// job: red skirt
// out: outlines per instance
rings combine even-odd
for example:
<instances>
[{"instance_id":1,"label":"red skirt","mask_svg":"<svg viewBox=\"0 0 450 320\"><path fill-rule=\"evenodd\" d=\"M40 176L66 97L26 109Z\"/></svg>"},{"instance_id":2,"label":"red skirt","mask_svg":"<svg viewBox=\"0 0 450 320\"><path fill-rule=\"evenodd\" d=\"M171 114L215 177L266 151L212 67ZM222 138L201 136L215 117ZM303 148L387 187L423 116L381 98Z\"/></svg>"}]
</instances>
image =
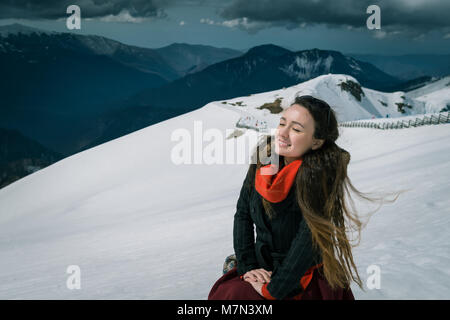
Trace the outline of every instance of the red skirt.
<instances>
[{"instance_id":1,"label":"red skirt","mask_svg":"<svg viewBox=\"0 0 450 320\"><path fill-rule=\"evenodd\" d=\"M332 290L325 278L317 271L318 265L309 269L301 279L301 284L305 291L294 297L287 298L284 300L355 300L351 288L345 289L340 288ZM208 296L208 300L266 300L252 286L251 284L246 281L240 279L240 278L235 267L215 282Z\"/></svg>"}]
</instances>

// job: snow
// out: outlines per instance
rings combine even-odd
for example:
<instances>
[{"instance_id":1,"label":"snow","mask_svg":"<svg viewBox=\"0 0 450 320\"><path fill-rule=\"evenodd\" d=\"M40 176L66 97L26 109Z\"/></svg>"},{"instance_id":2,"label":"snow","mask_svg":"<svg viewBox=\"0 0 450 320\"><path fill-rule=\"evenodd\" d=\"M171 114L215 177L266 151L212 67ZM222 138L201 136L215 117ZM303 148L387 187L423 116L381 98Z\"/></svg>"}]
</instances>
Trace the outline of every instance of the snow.
<instances>
[{"instance_id":1,"label":"snow","mask_svg":"<svg viewBox=\"0 0 450 320\"><path fill-rule=\"evenodd\" d=\"M244 107L212 102L197 110L148 127L74 155L36 172L0 190L0 299L206 299L212 285L220 276L225 257L232 253L232 224L240 189L249 164L205 164L175 165L171 159L173 147L178 143L170 139L176 129L185 128L193 136L195 121L202 121L202 130L217 129L226 137L225 130L233 130L241 117L251 116L267 123L270 128L277 124L279 116L255 108L282 96L282 106L286 107L297 94L312 93L332 103L344 121L371 115L367 109L336 86L345 75L326 75L286 89L232 99L226 102L243 101ZM381 288L362 291L355 285L351 285L356 299L448 299L450 295L450 199L448 195L450 176L450 124L442 124L397 130L383 130L340 127L341 136L336 143L352 153L348 173L354 185L362 192L391 192L408 189L396 202L382 206L370 219L359 246L354 249L355 262L365 285L368 278L367 267L378 265L381 271ZM69 290L65 284L70 275L66 272L69 265L79 265L81 272L81 290ZM364 202L356 201L357 207L362 214L370 210ZM246 130L238 139L248 139L253 130ZM235 141L229 139L221 142L228 147Z\"/></svg>"},{"instance_id":2,"label":"snow","mask_svg":"<svg viewBox=\"0 0 450 320\"><path fill-rule=\"evenodd\" d=\"M346 55L346 60L348 61L351 68L355 70L355 72L362 72L362 70L357 62L354 58L350 57L347 57Z\"/></svg>"},{"instance_id":3,"label":"snow","mask_svg":"<svg viewBox=\"0 0 450 320\"><path fill-rule=\"evenodd\" d=\"M245 97L239 97L225 101L224 107L229 107L230 103L242 102L242 106L233 107L232 109L244 115L249 115L248 110L265 120L265 114L267 110L252 110L268 102L273 102L278 98L282 99L281 106L285 108L289 106L298 95L311 95L320 97L329 103L336 113L339 122L376 118L386 118L386 114L391 118L396 118L410 115L423 114L426 112L425 103L414 98L406 97L404 92L400 91L391 93L386 93L362 87L361 88L364 94L359 102L351 93L342 90L339 84L349 81L358 82L354 77L348 75L338 74L323 75L287 88L253 95ZM411 105L413 108L404 107L405 115L400 112L396 103L405 103ZM270 117L266 121L273 126L276 126L278 118ZM441 97L442 104L445 97Z\"/></svg>"},{"instance_id":4,"label":"snow","mask_svg":"<svg viewBox=\"0 0 450 320\"><path fill-rule=\"evenodd\" d=\"M438 112L447 107L447 110L449 110L450 102L450 86L447 87L428 94L426 94L415 99L424 102L426 110L430 111Z\"/></svg>"},{"instance_id":5,"label":"snow","mask_svg":"<svg viewBox=\"0 0 450 320\"><path fill-rule=\"evenodd\" d=\"M450 105L450 75L441 79L431 83L423 87L407 92L406 95L408 97L414 99L423 103L427 112L439 112L448 105Z\"/></svg>"},{"instance_id":6,"label":"snow","mask_svg":"<svg viewBox=\"0 0 450 320\"><path fill-rule=\"evenodd\" d=\"M325 58L317 58L316 60L312 61L303 54L302 57L296 56L295 61L291 64L285 67L281 68L282 71L291 76L295 77L299 80L309 79L315 73L319 70L325 70L325 73L329 71L333 61L333 57L329 55Z\"/></svg>"},{"instance_id":7,"label":"snow","mask_svg":"<svg viewBox=\"0 0 450 320\"><path fill-rule=\"evenodd\" d=\"M444 88L449 86L450 80L450 76L447 76L432 82L424 86L408 92L406 94L412 98L417 98L426 94L428 94Z\"/></svg>"},{"instance_id":8,"label":"snow","mask_svg":"<svg viewBox=\"0 0 450 320\"><path fill-rule=\"evenodd\" d=\"M368 290L365 294L356 290L356 299L448 299L450 294L450 269L448 265L450 254L450 200L445 194L450 182L449 140L450 124L396 130L384 130L356 128L343 128L343 134L340 140L340 145L351 152L352 157L348 174L360 190L376 189L384 192L389 190L412 189L405 194L401 195L395 203L386 205L370 219L367 228L363 231L361 245L353 250L361 273L367 277L365 273L367 266L374 264L381 267L381 290Z\"/></svg>"}]
</instances>

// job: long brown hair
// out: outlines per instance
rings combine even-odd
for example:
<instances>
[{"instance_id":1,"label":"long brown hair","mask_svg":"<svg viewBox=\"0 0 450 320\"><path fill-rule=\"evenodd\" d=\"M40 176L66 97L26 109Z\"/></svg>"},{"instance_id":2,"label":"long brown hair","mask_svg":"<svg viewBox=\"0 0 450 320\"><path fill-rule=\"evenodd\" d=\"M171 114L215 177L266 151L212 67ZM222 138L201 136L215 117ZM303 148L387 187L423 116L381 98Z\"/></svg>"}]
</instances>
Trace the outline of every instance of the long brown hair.
<instances>
[{"instance_id":1,"label":"long brown hair","mask_svg":"<svg viewBox=\"0 0 450 320\"><path fill-rule=\"evenodd\" d=\"M380 206L368 215L375 213L381 206L383 202L394 202L404 190L397 193L394 199L390 200L382 196L369 197L370 193L362 193L353 186L347 174L347 167L350 161L350 154L335 143L339 135L337 119L334 111L326 102L311 96L297 97L291 105L296 104L300 105L308 110L314 120L315 127L314 138L326 140L320 148L315 150L311 149L302 156L302 162L296 177L295 184L297 201L307 225L311 231L314 248L320 250L323 264L323 274L331 287L348 288L351 281L355 281L363 291L363 286L353 259L352 248L359 244L361 231L368 221L364 224L356 213L354 203L350 194L350 190L360 197L371 202L380 202ZM258 143L253 156L256 162L256 168L266 165L261 163L259 154L271 155L271 143L275 138L269 134ZM266 199L262 198L266 214L272 219L274 212L270 204ZM357 233L357 244L351 244L347 232ZM285 160L280 155L280 164ZM352 212L346 203L348 199Z\"/></svg>"}]
</instances>

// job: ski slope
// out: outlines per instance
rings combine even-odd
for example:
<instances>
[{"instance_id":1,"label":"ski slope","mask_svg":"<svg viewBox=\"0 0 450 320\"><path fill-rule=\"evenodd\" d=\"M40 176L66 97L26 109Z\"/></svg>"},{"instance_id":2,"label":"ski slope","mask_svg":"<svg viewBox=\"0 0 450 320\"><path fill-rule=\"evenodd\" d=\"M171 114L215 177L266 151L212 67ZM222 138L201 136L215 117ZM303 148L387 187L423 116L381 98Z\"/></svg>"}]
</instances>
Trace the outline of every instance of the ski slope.
<instances>
[{"instance_id":1,"label":"ski slope","mask_svg":"<svg viewBox=\"0 0 450 320\"><path fill-rule=\"evenodd\" d=\"M243 115L250 115L273 124L280 116L251 108L276 92L234 99L246 103L246 108L231 107L219 101L210 103L200 109L148 127L64 159L30 175L0 190L0 299L206 299L212 285L220 277L224 258L232 252L232 226L236 203L249 164L173 164L171 156L173 148L177 143L171 140L172 132L183 127L194 136L194 121L202 121L202 130L217 129L226 137L225 130L231 130ZM367 267L378 265L381 271L381 288L363 291L352 284L355 299L450 299L450 201L448 195L450 184L450 124L396 130L381 130L357 128L342 128L337 144L349 151L352 156L348 172L353 184L362 192L410 189L394 203L385 205L370 219L359 246L354 249L354 257L363 282L368 279ZM66 272L69 265L78 265L81 271L81 289L69 290L66 283L70 275ZM370 211L364 202L356 202L362 213ZM282 100L287 104L295 89L287 88L288 95ZM252 130L247 130L238 139L246 139ZM316 81L320 88L326 88L326 83ZM333 99L331 89L324 99ZM310 92L321 94L313 85ZM340 114L345 115L346 109L342 106ZM232 145L233 139L222 142Z\"/></svg>"}]
</instances>

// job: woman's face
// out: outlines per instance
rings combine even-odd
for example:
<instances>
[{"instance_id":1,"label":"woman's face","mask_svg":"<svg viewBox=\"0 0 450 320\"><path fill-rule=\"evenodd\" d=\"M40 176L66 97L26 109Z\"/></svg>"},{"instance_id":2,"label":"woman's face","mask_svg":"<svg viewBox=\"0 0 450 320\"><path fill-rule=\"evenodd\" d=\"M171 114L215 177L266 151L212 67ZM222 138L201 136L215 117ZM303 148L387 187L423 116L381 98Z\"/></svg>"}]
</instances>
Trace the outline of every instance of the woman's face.
<instances>
[{"instance_id":1,"label":"woman's face","mask_svg":"<svg viewBox=\"0 0 450 320\"><path fill-rule=\"evenodd\" d=\"M302 106L297 104L293 104L285 110L282 114L279 124L275 133L275 149L278 154L284 156L287 163L299 158L309 150L320 148L324 141L313 138L314 130L315 130L314 121L308 110Z\"/></svg>"}]
</instances>

